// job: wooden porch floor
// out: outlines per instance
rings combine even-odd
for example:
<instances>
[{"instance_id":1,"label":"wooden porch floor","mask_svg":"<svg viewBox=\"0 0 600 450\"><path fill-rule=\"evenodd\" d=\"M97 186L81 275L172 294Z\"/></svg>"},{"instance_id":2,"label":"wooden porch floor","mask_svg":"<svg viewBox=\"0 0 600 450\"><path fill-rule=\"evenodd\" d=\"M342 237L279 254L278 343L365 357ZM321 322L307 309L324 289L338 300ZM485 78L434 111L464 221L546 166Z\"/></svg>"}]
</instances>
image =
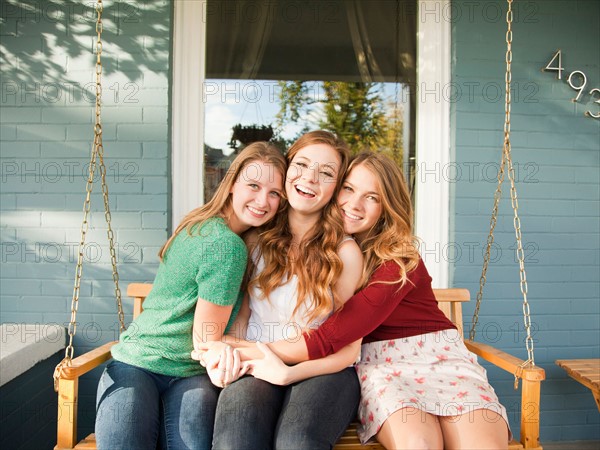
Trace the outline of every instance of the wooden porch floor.
<instances>
[{"instance_id":1,"label":"wooden porch floor","mask_svg":"<svg viewBox=\"0 0 600 450\"><path fill-rule=\"evenodd\" d=\"M600 441L563 441L561 442L546 442L542 444L544 450L600 450Z\"/></svg>"}]
</instances>

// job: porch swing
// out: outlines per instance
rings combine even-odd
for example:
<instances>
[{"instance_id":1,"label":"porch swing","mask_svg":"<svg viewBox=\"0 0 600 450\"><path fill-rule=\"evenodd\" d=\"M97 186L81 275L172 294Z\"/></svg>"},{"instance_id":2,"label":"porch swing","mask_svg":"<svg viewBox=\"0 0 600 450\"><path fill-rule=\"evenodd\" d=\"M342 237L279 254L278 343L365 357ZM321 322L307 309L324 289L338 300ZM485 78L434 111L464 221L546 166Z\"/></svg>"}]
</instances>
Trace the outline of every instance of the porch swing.
<instances>
[{"instance_id":1,"label":"porch swing","mask_svg":"<svg viewBox=\"0 0 600 450\"><path fill-rule=\"evenodd\" d=\"M527 298L528 289L524 261L524 255L518 211L518 201L511 152L510 132L512 61L512 23L513 19L512 0L507 0L508 9L506 16L507 29L506 33L505 112L503 149L494 200L486 249L469 337L464 343L470 351L492 364L514 375L514 389L518 390L519 378L522 382L521 391L521 402L520 439L511 441L508 446L509 450L528 449L542 450L539 440L540 391L541 383L545 378L545 370L535 365L529 302ZM528 359L523 360L486 344L475 342L476 329L490 258L502 189L506 173L510 182L511 203L514 216L513 220L516 240L516 255L519 263L520 287L523 298L523 313L526 336L525 341ZM470 300L469 290L463 289L434 289L438 305L445 314L457 327L459 332L463 333L462 303ZM370 443L365 446L361 446L356 433L357 423L353 423L335 447L336 450L358 450L367 448L373 450L385 450L379 443Z\"/></svg>"},{"instance_id":2,"label":"porch swing","mask_svg":"<svg viewBox=\"0 0 600 450\"><path fill-rule=\"evenodd\" d=\"M535 366L529 305L527 299L527 285L522 244L510 140L512 36L512 0L508 0L506 43L506 87L505 106L504 143L488 238L475 310L468 340L464 342L469 350L498 367L514 375L516 390L521 379L521 428L519 442L511 441L509 449L542 449L539 442L540 386L545 377L544 369ZM97 0L96 91L94 139L84 205L84 216L82 225L68 333L69 339L64 358L55 369L54 382L58 395L57 450L70 449L96 449L95 435L91 434L79 442L77 438L78 394L79 377L111 359L110 349L116 342L109 342L96 349L74 358L73 339L76 333L76 321L83 262L83 254L87 230L91 196L96 165L99 165L107 226L120 331L125 330L124 319L113 238L103 155L101 114L102 36L102 0ZM474 342L475 335L494 235L502 186L506 172L510 181L511 202L514 214L514 223L517 246L516 252L519 261L520 287L523 298L523 310L526 338L527 360L520 359L488 345ZM440 308L462 333L463 329L462 303L470 300L469 290L453 288L433 290ZM383 449L379 444L360 445L356 433L356 424L352 424L335 447L337 449ZM143 311L142 303L152 288L151 284L133 283L128 286L127 295L134 298L134 319Z\"/></svg>"}]
</instances>

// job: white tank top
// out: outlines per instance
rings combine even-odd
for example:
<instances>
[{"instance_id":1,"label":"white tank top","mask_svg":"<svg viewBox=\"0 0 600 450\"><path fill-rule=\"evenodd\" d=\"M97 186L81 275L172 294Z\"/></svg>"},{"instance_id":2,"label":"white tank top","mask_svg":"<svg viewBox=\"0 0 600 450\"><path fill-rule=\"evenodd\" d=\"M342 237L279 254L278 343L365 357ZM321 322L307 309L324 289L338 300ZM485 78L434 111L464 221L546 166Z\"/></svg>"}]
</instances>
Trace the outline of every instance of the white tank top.
<instances>
[{"instance_id":1,"label":"white tank top","mask_svg":"<svg viewBox=\"0 0 600 450\"><path fill-rule=\"evenodd\" d=\"M306 301L301 304L297 311L293 314L297 298L298 277L293 274L289 280L284 276L281 285L272 290L268 299L262 297L262 291L255 285L249 292L249 304L251 312L248 325L247 340L265 342L272 342L283 339L295 341L299 339L302 333L307 327L307 318L309 313ZM256 272L264 270L264 262L262 255L256 263ZM328 317L326 316L310 325L316 327Z\"/></svg>"},{"instance_id":2,"label":"white tank top","mask_svg":"<svg viewBox=\"0 0 600 450\"><path fill-rule=\"evenodd\" d=\"M297 303L298 276L292 275L290 279L284 276L281 285L273 289L268 299L262 297L262 291L254 285L249 291L249 304L251 312L248 325L247 341L273 342L282 339L296 341L301 338L302 332L309 328L316 328L326 320L333 311L333 295L331 295L331 309L328 313L309 324L307 320L310 312L308 308L308 300L302 303L294 315L293 311ZM264 268L264 260L261 255L257 262L258 251L256 249L251 256L256 266L255 273L260 273ZM353 238L350 236L346 236L342 242Z\"/></svg>"}]
</instances>

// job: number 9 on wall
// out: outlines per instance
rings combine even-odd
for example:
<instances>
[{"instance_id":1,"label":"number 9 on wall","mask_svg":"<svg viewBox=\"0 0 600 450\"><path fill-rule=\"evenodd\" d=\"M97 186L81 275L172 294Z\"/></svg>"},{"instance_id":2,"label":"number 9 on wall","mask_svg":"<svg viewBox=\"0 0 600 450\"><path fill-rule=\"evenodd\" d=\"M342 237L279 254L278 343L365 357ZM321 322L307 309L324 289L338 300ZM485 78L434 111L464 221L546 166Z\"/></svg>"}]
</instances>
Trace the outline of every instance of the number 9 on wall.
<instances>
[{"instance_id":1,"label":"number 9 on wall","mask_svg":"<svg viewBox=\"0 0 600 450\"><path fill-rule=\"evenodd\" d=\"M577 96L571 100L578 103L587 85L587 78L584 72L576 70L569 74L567 81L568 85L574 90L577 91ZM557 71L557 79L561 80L564 69L562 63L562 53L559 48L549 62L542 70L545 71ZM597 98L594 102L600 106L600 88L593 88L588 92L592 99ZM595 119L600 119L600 112L595 114L588 110L585 115Z\"/></svg>"}]
</instances>

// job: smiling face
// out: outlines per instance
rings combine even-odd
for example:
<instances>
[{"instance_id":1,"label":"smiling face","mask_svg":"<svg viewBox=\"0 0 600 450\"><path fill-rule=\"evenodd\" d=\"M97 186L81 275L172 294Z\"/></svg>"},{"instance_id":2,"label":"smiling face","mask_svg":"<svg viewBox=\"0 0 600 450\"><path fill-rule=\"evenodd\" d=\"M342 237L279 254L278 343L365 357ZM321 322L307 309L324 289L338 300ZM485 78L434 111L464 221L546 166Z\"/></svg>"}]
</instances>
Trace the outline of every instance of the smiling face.
<instances>
[{"instance_id":1,"label":"smiling face","mask_svg":"<svg viewBox=\"0 0 600 450\"><path fill-rule=\"evenodd\" d=\"M285 187L290 206L294 211L304 214L312 214L319 213L331 199L335 191L341 159L337 150L326 144L317 143L309 145L298 150L292 158L287 173Z\"/></svg>"},{"instance_id":2,"label":"smiling face","mask_svg":"<svg viewBox=\"0 0 600 450\"><path fill-rule=\"evenodd\" d=\"M368 235L371 229L375 226L382 215L383 210L382 205L381 191L378 178L364 164L359 164L351 170L342 184L342 188L338 196L338 204L342 212L344 223L344 229L346 233L354 235L359 241L363 241Z\"/></svg>"},{"instance_id":3,"label":"smiling face","mask_svg":"<svg viewBox=\"0 0 600 450\"><path fill-rule=\"evenodd\" d=\"M228 220L231 230L239 234L251 227L261 226L275 216L280 204L283 185L283 176L273 165L260 161L253 161L242 168L231 190L231 209L233 213Z\"/></svg>"}]
</instances>

